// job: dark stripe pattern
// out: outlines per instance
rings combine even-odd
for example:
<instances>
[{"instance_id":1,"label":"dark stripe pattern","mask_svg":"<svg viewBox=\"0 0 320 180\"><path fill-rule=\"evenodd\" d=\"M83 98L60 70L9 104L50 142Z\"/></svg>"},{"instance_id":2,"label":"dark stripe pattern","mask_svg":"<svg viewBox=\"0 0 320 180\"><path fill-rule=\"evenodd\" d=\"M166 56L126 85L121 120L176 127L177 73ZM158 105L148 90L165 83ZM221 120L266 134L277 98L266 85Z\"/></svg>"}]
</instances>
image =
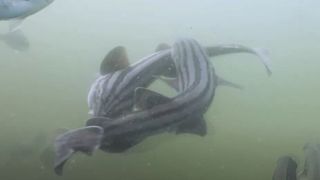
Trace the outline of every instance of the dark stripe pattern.
<instances>
[{"instance_id":1,"label":"dark stripe pattern","mask_svg":"<svg viewBox=\"0 0 320 180\"><path fill-rule=\"evenodd\" d=\"M88 102L90 113L94 116L103 116L113 118L121 116L121 115L132 111L133 104L133 100L134 92L137 87L145 87L149 85L154 80L155 76L161 74L168 69L171 61L170 56L170 50L165 50L160 52L156 53L142 59L128 68L118 71L114 73L107 74L98 78L92 85L89 92L88 97Z\"/></svg>"}]
</instances>

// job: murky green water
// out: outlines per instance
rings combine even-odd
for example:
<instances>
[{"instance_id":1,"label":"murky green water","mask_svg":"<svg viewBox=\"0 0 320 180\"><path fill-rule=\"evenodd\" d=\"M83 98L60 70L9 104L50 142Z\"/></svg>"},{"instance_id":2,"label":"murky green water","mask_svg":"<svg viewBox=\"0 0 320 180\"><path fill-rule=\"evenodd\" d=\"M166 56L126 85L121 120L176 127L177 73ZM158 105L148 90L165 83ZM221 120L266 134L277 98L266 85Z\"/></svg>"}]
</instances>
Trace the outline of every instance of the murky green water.
<instances>
[{"instance_id":1,"label":"murky green water","mask_svg":"<svg viewBox=\"0 0 320 180\"><path fill-rule=\"evenodd\" d=\"M320 29L318 8L320 4L317 0L273 0L265 1L243 0L239 1L223 0L180 0L168 1L137 0L99 1L57 0L43 11L27 19L24 23L22 29L30 40L31 48L26 52L17 53L0 42L0 145L0 179L11 180L29 179L34 180L60 179L77 180L130 180L158 179L209 180L215 179L220 180L270 180L278 157L284 155L292 155L299 159L300 168L303 162L302 146L307 142L320 142L319 97L320 85L318 81L320 62L319 46L320 38ZM64 177L54 175L51 164L52 154L48 151L43 151L51 141L57 128L80 128L88 117L86 99L88 88L95 77L101 60L110 49L118 45L123 45L127 47L131 63L153 51L156 45L161 42L173 42L176 37L193 37L206 46L222 43L238 43L252 47L264 47L270 51L274 74L268 78L262 66L253 55L232 55L211 59L219 75L243 85L245 89L241 91L224 87L218 87L214 101L205 116L209 127L207 136L202 138L197 136L164 134L150 138L128 152L123 154L110 154L99 151L91 157L79 154L73 157L66 167ZM156 83L152 88L166 94L168 89L164 84ZM1 30L6 30L8 22L1 22L0 26Z\"/></svg>"}]
</instances>

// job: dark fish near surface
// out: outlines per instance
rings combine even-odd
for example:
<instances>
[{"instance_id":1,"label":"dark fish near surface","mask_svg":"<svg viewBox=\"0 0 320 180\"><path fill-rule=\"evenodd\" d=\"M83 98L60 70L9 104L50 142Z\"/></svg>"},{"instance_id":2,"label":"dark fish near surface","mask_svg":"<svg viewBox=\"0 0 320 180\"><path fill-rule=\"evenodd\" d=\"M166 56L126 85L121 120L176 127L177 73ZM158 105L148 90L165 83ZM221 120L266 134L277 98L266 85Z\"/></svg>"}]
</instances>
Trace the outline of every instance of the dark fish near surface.
<instances>
[{"instance_id":1,"label":"dark fish near surface","mask_svg":"<svg viewBox=\"0 0 320 180\"><path fill-rule=\"evenodd\" d=\"M301 177L305 177L309 180L319 180L320 178L320 144L313 144L309 143L304 146L305 160L305 162L303 171L301 175Z\"/></svg>"},{"instance_id":2,"label":"dark fish near surface","mask_svg":"<svg viewBox=\"0 0 320 180\"><path fill-rule=\"evenodd\" d=\"M7 20L19 18L25 18L31 15L36 13L46 7L54 1L55 0L0 0L0 20Z\"/></svg>"},{"instance_id":3,"label":"dark fish near surface","mask_svg":"<svg viewBox=\"0 0 320 180\"><path fill-rule=\"evenodd\" d=\"M72 154L63 152L73 152L80 151L88 154L93 153L84 151L90 149L89 142L84 141L85 137L75 135L88 128L95 129L99 132L103 133L100 149L109 152L121 152L131 147L140 142L145 138L159 133L168 131L185 132L192 132L202 136L206 134L206 129L205 122L202 115L210 104L213 98L215 90L219 82L213 67L210 65L206 51L194 40L183 40L175 43L172 51L172 55L175 67L180 90L177 96L173 98L169 98L157 93L143 88L139 88L135 90L135 103L141 110L132 112L119 117L112 120L105 117L95 117L87 121L87 127L62 135L58 137L55 144L56 150L55 169L56 173L61 174L63 165ZM168 51L163 51L160 53L168 53ZM101 138L101 133L96 136ZM118 92L116 88L112 92Z\"/></svg>"},{"instance_id":4,"label":"dark fish near surface","mask_svg":"<svg viewBox=\"0 0 320 180\"><path fill-rule=\"evenodd\" d=\"M20 51L24 51L28 49L29 48L29 44L28 40L19 29L23 21L29 16L34 14L43 9L53 2L55 0L0 0L0 21L6 20L10 20L9 32L4 34L0 35L0 40L3 40L7 45L15 50Z\"/></svg>"},{"instance_id":5,"label":"dark fish near surface","mask_svg":"<svg viewBox=\"0 0 320 180\"><path fill-rule=\"evenodd\" d=\"M275 169L273 175L272 180L297 180L297 176L296 172L297 168L297 163L289 156L283 156L278 159L276 168Z\"/></svg>"},{"instance_id":6,"label":"dark fish near surface","mask_svg":"<svg viewBox=\"0 0 320 180\"><path fill-rule=\"evenodd\" d=\"M10 31L14 31L17 30L20 25L25 18L31 15L36 13L46 7L54 1L55 0L0 0L0 20L15 20L15 21L12 25L11 23Z\"/></svg>"}]
</instances>

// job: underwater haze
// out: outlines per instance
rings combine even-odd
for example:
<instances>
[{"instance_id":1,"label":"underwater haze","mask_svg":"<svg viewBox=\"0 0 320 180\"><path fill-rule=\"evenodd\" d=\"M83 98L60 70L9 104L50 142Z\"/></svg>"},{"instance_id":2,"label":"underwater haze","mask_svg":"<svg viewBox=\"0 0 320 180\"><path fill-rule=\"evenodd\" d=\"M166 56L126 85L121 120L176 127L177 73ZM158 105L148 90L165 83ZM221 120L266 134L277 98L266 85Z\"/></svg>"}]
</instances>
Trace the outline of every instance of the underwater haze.
<instances>
[{"instance_id":1,"label":"underwater haze","mask_svg":"<svg viewBox=\"0 0 320 180\"><path fill-rule=\"evenodd\" d=\"M11 180L107 180L181 180L270 180L278 158L283 155L293 155L298 162L300 171L303 166L303 145L308 142L320 143L319 81L320 55L319 49L320 37L320 0L270 0L266 1L244 0L157 0L90 0L85 1L73 0L55 0L51 5L38 13L27 18L21 28L31 43L29 49L19 53L0 41L0 165L0 179ZM167 133L151 137L125 153L114 154L97 151L91 157L78 153L66 164L64 175L60 177L54 174L52 163L53 159L52 142L56 135L62 130L83 127L88 118L87 95L91 84L97 76L100 63L109 50L119 45L126 46L131 63L153 52L158 44L165 42L172 44L174 40L181 37L192 37L205 46L227 43L236 43L251 47L262 47L268 49L272 62L273 75L268 77L256 56L245 54L236 54L210 58L219 76L244 86L243 91L227 87L218 87L212 104L205 115L209 133L204 137L185 134L177 135ZM158 80L152 85L152 89L163 94L171 94L172 90ZM9 22L1 21L0 32L6 32Z\"/></svg>"}]
</instances>

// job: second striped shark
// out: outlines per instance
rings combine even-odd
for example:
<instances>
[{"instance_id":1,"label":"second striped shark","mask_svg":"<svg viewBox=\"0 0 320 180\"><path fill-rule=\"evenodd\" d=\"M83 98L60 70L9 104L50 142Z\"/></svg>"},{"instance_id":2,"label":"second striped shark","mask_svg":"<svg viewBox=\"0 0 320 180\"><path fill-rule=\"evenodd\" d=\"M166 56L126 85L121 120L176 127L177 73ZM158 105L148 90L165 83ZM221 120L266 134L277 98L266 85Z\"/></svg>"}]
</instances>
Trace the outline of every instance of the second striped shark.
<instances>
[{"instance_id":1,"label":"second striped shark","mask_svg":"<svg viewBox=\"0 0 320 180\"><path fill-rule=\"evenodd\" d=\"M94 116L87 121L87 127L72 130L57 137L55 144L55 151L56 155L55 162L55 173L62 174L63 166L73 153L79 151L88 154L92 154L95 149L99 148L104 151L109 152L122 152L140 142L147 137L164 132L172 131L189 132L201 135L206 134L206 129L205 122L202 115L211 103L215 93L215 90L219 83L219 79L209 61L208 54L208 48L204 49L195 40L189 39L184 39L176 42L171 50L163 50L136 64L139 68L146 61L154 58L157 59L172 59L175 67L177 81L179 84L179 90L177 95L173 98L169 98L157 93L141 87L129 90L130 85L140 79L129 80L125 78L133 78L135 73L133 71L129 77L125 76L131 73L127 67L122 78L121 75L122 70L114 72L117 76L113 75L114 79L110 78L103 83L94 83L94 87L105 87L105 82L112 82L119 87L110 91L117 93L120 87L124 88L134 95L134 102L139 108L139 110L130 112L123 115L116 115L114 119L96 112L100 111L93 112ZM89 97L93 98L101 88L96 88ZM99 97L106 97L103 94ZM101 109L101 104L100 107L95 109ZM89 100L89 104L93 102ZM154 56L161 56L157 58Z\"/></svg>"}]
</instances>

